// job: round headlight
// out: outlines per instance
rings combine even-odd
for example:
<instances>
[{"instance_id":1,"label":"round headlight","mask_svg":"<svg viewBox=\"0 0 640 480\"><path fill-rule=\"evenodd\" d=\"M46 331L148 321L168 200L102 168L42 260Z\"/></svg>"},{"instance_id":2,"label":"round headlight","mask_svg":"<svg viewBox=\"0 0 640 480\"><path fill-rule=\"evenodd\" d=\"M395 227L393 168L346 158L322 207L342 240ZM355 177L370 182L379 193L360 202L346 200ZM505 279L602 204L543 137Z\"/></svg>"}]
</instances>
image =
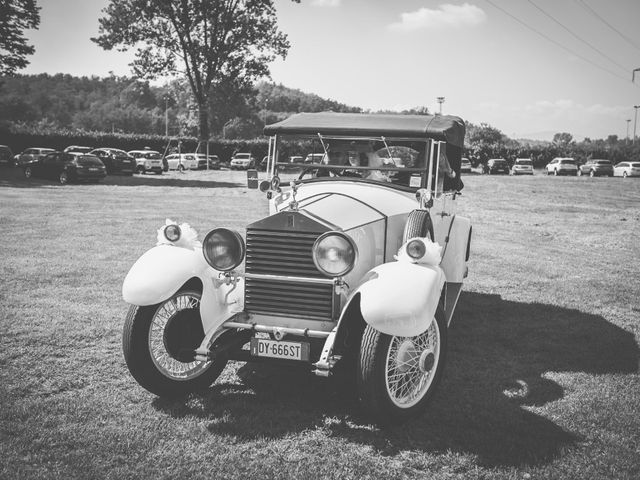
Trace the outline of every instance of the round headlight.
<instances>
[{"instance_id":1,"label":"round headlight","mask_svg":"<svg viewBox=\"0 0 640 480\"><path fill-rule=\"evenodd\" d=\"M245 244L241 236L238 232L223 228L219 228L211 231L207 234L203 242L203 251L206 261L215 269L221 271L228 271L232 270L242 262L245 254Z\"/></svg>"},{"instance_id":2,"label":"round headlight","mask_svg":"<svg viewBox=\"0 0 640 480\"><path fill-rule=\"evenodd\" d=\"M315 242L312 250L313 254L313 259L316 266L322 273L330 277L339 277L344 275L351 271L355 263L357 255L357 250L349 236L339 232L327 232L319 237Z\"/></svg>"},{"instance_id":3,"label":"round headlight","mask_svg":"<svg viewBox=\"0 0 640 480\"><path fill-rule=\"evenodd\" d=\"M164 234L165 238L171 242L176 242L180 239L181 235L181 230L179 226L175 224L171 224L164 227Z\"/></svg>"},{"instance_id":4,"label":"round headlight","mask_svg":"<svg viewBox=\"0 0 640 480\"><path fill-rule=\"evenodd\" d=\"M415 260L418 260L424 256L426 252L426 248L424 242L418 239L415 239L408 242L406 246L406 251L409 257Z\"/></svg>"}]
</instances>

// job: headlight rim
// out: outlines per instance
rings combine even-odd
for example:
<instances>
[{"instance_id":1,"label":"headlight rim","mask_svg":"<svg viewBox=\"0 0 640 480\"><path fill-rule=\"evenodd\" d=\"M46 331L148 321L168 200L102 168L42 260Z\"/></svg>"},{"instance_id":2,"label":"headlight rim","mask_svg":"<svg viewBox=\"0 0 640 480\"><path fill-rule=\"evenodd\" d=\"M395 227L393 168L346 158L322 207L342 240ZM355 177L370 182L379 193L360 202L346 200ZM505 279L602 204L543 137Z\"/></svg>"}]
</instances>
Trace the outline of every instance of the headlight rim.
<instances>
[{"instance_id":1,"label":"headlight rim","mask_svg":"<svg viewBox=\"0 0 640 480\"><path fill-rule=\"evenodd\" d=\"M426 254L426 247L423 240L419 238L411 238L405 245L405 251L408 257L415 261L422 259ZM421 252L419 256L412 255L410 251L410 246L413 244L417 244L421 246L417 249Z\"/></svg>"},{"instance_id":2,"label":"headlight rim","mask_svg":"<svg viewBox=\"0 0 640 480\"><path fill-rule=\"evenodd\" d=\"M352 238L343 232L333 230L321 234L316 240L312 248L312 259L317 269L324 275L331 278L340 278L345 276L351 272L355 266L357 262L359 254L358 249ZM328 272L319 265L317 258L317 250L320 243L329 236L338 236L346 240L353 250L353 260L348 268L338 274Z\"/></svg>"},{"instance_id":3,"label":"headlight rim","mask_svg":"<svg viewBox=\"0 0 640 480\"><path fill-rule=\"evenodd\" d=\"M174 223L171 224L167 225L166 225L163 230L164 237L170 242L174 243L180 240L182 236L182 230L178 224ZM177 229L177 237L175 238L170 238L170 237L167 232L169 228L173 228Z\"/></svg>"},{"instance_id":4,"label":"headlight rim","mask_svg":"<svg viewBox=\"0 0 640 480\"><path fill-rule=\"evenodd\" d=\"M246 255L246 245L244 240L238 231L223 227L218 227L209 231L204 238L202 244L202 249L203 255L207 263L213 268L218 271L227 272L231 272L241 264ZM232 262L234 264L230 267L224 268L219 267L208 254L207 249L207 245L211 236L221 231L225 231L231 233L240 247L239 251L240 253L236 261Z\"/></svg>"}]
</instances>

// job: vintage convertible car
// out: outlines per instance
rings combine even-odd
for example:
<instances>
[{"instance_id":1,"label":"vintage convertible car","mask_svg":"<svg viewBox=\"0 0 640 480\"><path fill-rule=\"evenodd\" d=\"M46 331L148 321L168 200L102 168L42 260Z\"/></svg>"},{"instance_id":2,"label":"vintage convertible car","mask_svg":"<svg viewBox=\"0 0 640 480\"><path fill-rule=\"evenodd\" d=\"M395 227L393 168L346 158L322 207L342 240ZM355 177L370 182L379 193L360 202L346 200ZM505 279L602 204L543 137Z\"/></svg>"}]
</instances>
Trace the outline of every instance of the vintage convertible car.
<instances>
[{"instance_id":1,"label":"vintage convertible car","mask_svg":"<svg viewBox=\"0 0 640 480\"><path fill-rule=\"evenodd\" d=\"M455 202L461 191L460 164L465 125L459 117L317 113L299 114L264 128L270 144L265 180L258 182L257 171L248 171L249 187L259 187L269 201L270 215L247 226L245 239L240 233L222 227L211 230L200 243L193 228L171 222L158 231L158 245L145 253L132 267L123 283L123 297L131 306L124 326L123 353L132 376L145 388L158 396L176 396L207 387L220 375L228 360L303 363L318 376L328 377L337 371L352 372L363 410L378 422L403 419L423 411L441 377L447 344L447 332L467 271L472 228L469 219L455 214ZM304 140L318 151L318 163L299 163L297 173L282 173L281 164L291 168L283 147L290 140Z\"/></svg>"}]
</instances>

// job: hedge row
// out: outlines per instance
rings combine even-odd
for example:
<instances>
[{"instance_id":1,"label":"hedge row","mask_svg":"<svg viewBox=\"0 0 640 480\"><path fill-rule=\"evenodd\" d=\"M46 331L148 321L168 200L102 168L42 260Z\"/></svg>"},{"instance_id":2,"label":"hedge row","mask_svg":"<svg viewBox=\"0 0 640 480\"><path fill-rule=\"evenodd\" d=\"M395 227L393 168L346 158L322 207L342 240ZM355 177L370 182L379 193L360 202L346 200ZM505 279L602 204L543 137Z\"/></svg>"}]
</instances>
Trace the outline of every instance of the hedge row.
<instances>
[{"instance_id":1,"label":"hedge row","mask_svg":"<svg viewBox=\"0 0 640 480\"><path fill-rule=\"evenodd\" d=\"M31 147L53 148L60 151L71 145L79 145L97 148L101 147L118 148L126 151L142 149L147 147L162 153L169 150L176 152L180 141L180 152L194 152L198 146L198 140L194 137L187 137L173 138L169 141L166 137L158 135L111 133L70 130L36 131L29 129L18 130L0 129L0 144L9 146L15 154ZM259 159L266 155L268 150L268 142L266 138L248 140L237 140L217 139L209 141L209 154L218 156L222 161L228 161L235 152L249 152ZM312 148L309 142L295 142L281 152L285 155L302 155L308 153ZM207 150L203 144L199 151L203 153Z\"/></svg>"}]
</instances>

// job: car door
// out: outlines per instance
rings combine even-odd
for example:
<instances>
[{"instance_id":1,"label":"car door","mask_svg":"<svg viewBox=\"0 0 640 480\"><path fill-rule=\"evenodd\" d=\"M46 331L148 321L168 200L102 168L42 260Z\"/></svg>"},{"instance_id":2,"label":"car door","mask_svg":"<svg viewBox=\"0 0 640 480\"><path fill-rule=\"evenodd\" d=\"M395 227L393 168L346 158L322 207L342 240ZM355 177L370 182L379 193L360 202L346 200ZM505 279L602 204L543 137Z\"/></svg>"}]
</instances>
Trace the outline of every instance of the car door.
<instances>
[{"instance_id":1,"label":"car door","mask_svg":"<svg viewBox=\"0 0 640 480\"><path fill-rule=\"evenodd\" d=\"M45 155L43 158L39 159L35 165L38 165L34 168L34 172L37 176L45 178L57 178L58 175L57 168L58 163L60 154L56 152Z\"/></svg>"}]
</instances>

